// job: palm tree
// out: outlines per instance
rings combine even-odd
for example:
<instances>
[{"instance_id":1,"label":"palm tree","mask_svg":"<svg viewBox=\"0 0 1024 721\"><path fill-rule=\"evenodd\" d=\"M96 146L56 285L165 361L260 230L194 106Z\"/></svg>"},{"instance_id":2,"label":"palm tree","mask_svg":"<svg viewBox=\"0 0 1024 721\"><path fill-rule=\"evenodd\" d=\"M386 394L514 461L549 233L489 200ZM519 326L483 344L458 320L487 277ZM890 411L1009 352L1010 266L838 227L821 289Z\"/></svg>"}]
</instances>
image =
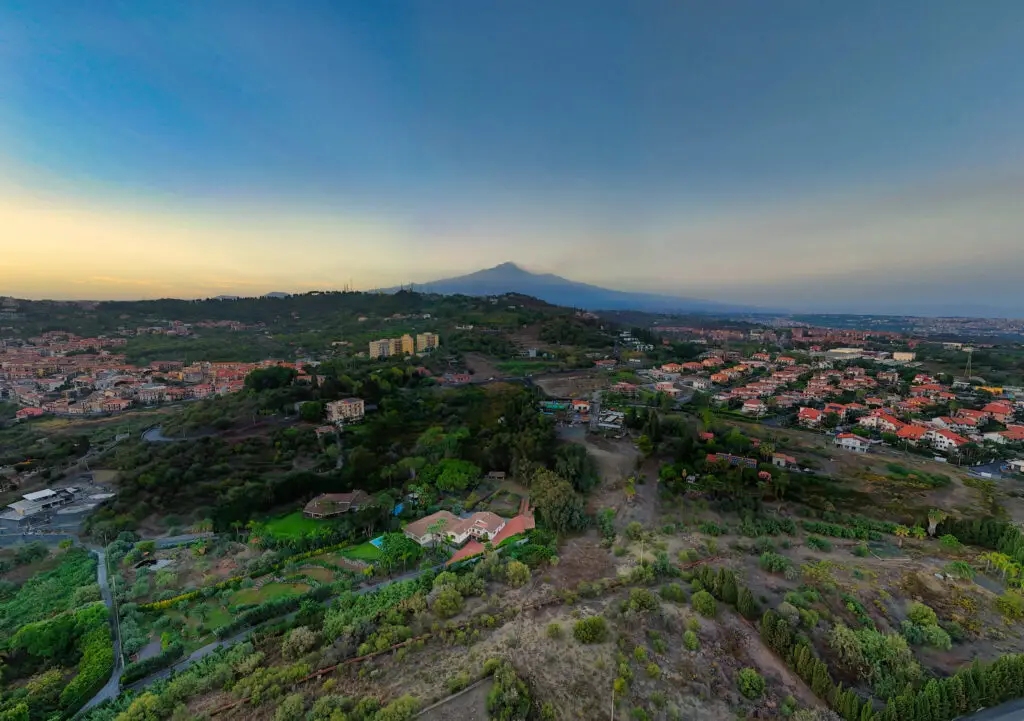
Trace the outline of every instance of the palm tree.
<instances>
[{"instance_id":1,"label":"palm tree","mask_svg":"<svg viewBox=\"0 0 1024 721\"><path fill-rule=\"evenodd\" d=\"M910 535L910 530L905 526L901 525L897 525L894 531L894 535L896 535L898 540L898 547L902 548L904 540Z\"/></svg>"},{"instance_id":2,"label":"palm tree","mask_svg":"<svg viewBox=\"0 0 1024 721\"><path fill-rule=\"evenodd\" d=\"M763 442L759 449L759 454L764 460L769 461L773 458L776 450L774 444L767 442Z\"/></svg>"},{"instance_id":3,"label":"palm tree","mask_svg":"<svg viewBox=\"0 0 1024 721\"><path fill-rule=\"evenodd\" d=\"M931 509L928 513L928 535L934 537L937 529L937 525L945 520L948 516L948 514L941 510L937 509Z\"/></svg>"}]
</instances>

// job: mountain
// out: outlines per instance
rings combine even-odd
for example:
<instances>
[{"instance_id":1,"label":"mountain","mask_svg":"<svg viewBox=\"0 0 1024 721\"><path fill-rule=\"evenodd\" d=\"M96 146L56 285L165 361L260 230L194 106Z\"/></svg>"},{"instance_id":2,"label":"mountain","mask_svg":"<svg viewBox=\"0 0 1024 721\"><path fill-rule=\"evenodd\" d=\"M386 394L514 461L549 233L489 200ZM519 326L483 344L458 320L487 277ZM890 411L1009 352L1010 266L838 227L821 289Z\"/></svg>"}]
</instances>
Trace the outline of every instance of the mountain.
<instances>
[{"instance_id":1,"label":"mountain","mask_svg":"<svg viewBox=\"0 0 1024 721\"><path fill-rule=\"evenodd\" d=\"M535 297L553 304L593 310L633 310L660 313L683 312L739 312L751 309L698 299L660 294L612 290L589 284L570 280L553 274L534 274L509 261L494 267L457 277L439 280L415 286L416 291L446 294L460 294L473 296L498 295L511 292ZM400 289L391 287L383 292L393 292Z\"/></svg>"}]
</instances>

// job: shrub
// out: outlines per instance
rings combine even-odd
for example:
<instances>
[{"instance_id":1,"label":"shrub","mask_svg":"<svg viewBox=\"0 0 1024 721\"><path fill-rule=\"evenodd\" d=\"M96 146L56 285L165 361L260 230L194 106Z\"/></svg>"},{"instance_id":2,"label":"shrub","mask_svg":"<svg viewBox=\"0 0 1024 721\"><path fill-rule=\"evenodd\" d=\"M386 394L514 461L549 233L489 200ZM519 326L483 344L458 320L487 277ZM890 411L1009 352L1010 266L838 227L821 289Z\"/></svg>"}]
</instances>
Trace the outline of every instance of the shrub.
<instances>
[{"instance_id":1,"label":"shrub","mask_svg":"<svg viewBox=\"0 0 1024 721\"><path fill-rule=\"evenodd\" d=\"M274 721L301 721L304 719L305 701L303 694L299 693L294 693L287 696L279 703L274 717Z\"/></svg>"},{"instance_id":2,"label":"shrub","mask_svg":"<svg viewBox=\"0 0 1024 721\"><path fill-rule=\"evenodd\" d=\"M547 627L546 632L548 637L552 639L558 639L562 637L562 629L560 624L556 622L551 622Z\"/></svg>"},{"instance_id":3,"label":"shrub","mask_svg":"<svg viewBox=\"0 0 1024 721\"><path fill-rule=\"evenodd\" d=\"M644 588L635 588L630 590L628 604L628 608L635 611L648 612L657 610L660 606L656 596L648 590Z\"/></svg>"},{"instance_id":4,"label":"shrub","mask_svg":"<svg viewBox=\"0 0 1024 721\"><path fill-rule=\"evenodd\" d=\"M737 609L741 615L749 620L756 618L759 614L759 610L750 590L745 587L741 587L738 592L737 599Z\"/></svg>"},{"instance_id":5,"label":"shrub","mask_svg":"<svg viewBox=\"0 0 1024 721\"><path fill-rule=\"evenodd\" d=\"M686 649L692 651L696 651L699 647L699 639L696 633L691 630L686 630L683 635L683 642Z\"/></svg>"},{"instance_id":6,"label":"shrub","mask_svg":"<svg viewBox=\"0 0 1024 721\"><path fill-rule=\"evenodd\" d=\"M579 643L589 644L602 643L606 641L608 637L608 631L606 622L604 618L599 616L592 616L575 622L573 633L574 637Z\"/></svg>"},{"instance_id":7,"label":"shrub","mask_svg":"<svg viewBox=\"0 0 1024 721\"><path fill-rule=\"evenodd\" d=\"M737 678L737 684L740 691L743 696L749 699L756 699L762 696L766 688L766 683L764 678L753 668L744 668L739 671Z\"/></svg>"},{"instance_id":8,"label":"shrub","mask_svg":"<svg viewBox=\"0 0 1024 721\"><path fill-rule=\"evenodd\" d=\"M713 596L706 591L697 591L692 597L691 602L692 606L697 612L706 617L711 618L715 618L717 611L717 604Z\"/></svg>"},{"instance_id":9,"label":"shrub","mask_svg":"<svg viewBox=\"0 0 1024 721\"><path fill-rule=\"evenodd\" d=\"M647 664L646 668L646 672L649 677L653 679L659 679L661 675L661 669L656 663L652 662Z\"/></svg>"},{"instance_id":10,"label":"shrub","mask_svg":"<svg viewBox=\"0 0 1024 721\"><path fill-rule=\"evenodd\" d=\"M862 543L855 546L852 551L854 555L860 557L864 557L868 556L870 552L868 547Z\"/></svg>"},{"instance_id":11,"label":"shrub","mask_svg":"<svg viewBox=\"0 0 1024 721\"><path fill-rule=\"evenodd\" d=\"M318 637L316 633L307 627L303 626L299 626L290 631L282 644L282 656L287 660L295 661L316 646L318 641Z\"/></svg>"},{"instance_id":12,"label":"shrub","mask_svg":"<svg viewBox=\"0 0 1024 721\"><path fill-rule=\"evenodd\" d=\"M823 538L814 535L807 537L806 542L809 547L826 552L831 551L833 547L831 542Z\"/></svg>"},{"instance_id":13,"label":"shrub","mask_svg":"<svg viewBox=\"0 0 1024 721\"><path fill-rule=\"evenodd\" d=\"M529 567L524 563L514 560L510 560L506 567L506 580L509 585L516 588L521 587L530 581L531 574Z\"/></svg>"},{"instance_id":14,"label":"shrub","mask_svg":"<svg viewBox=\"0 0 1024 721\"><path fill-rule=\"evenodd\" d=\"M684 588L679 583L672 583L660 588L660 594L663 599L679 603L685 602L686 596Z\"/></svg>"},{"instance_id":15,"label":"shrub","mask_svg":"<svg viewBox=\"0 0 1024 721\"><path fill-rule=\"evenodd\" d=\"M912 602L908 610L908 617L911 622L920 626L934 626L938 624L938 619L934 610L925 604L917 602Z\"/></svg>"},{"instance_id":16,"label":"shrub","mask_svg":"<svg viewBox=\"0 0 1024 721\"><path fill-rule=\"evenodd\" d=\"M1024 597L1020 592L1013 590L1008 590L999 597L996 601L996 605L1005 618L1012 620L1018 620L1024 618Z\"/></svg>"},{"instance_id":17,"label":"shrub","mask_svg":"<svg viewBox=\"0 0 1024 721\"><path fill-rule=\"evenodd\" d=\"M765 552L760 556L759 565L762 569L771 572L782 572L791 566L789 559L779 554L772 552Z\"/></svg>"},{"instance_id":18,"label":"shrub","mask_svg":"<svg viewBox=\"0 0 1024 721\"><path fill-rule=\"evenodd\" d=\"M449 618L460 613L463 607L463 598L461 593L453 586L443 586L435 597L431 608L440 618Z\"/></svg>"},{"instance_id":19,"label":"shrub","mask_svg":"<svg viewBox=\"0 0 1024 721\"><path fill-rule=\"evenodd\" d=\"M627 538L633 541L639 541L643 534L643 525L635 520L627 525L624 532Z\"/></svg>"}]
</instances>

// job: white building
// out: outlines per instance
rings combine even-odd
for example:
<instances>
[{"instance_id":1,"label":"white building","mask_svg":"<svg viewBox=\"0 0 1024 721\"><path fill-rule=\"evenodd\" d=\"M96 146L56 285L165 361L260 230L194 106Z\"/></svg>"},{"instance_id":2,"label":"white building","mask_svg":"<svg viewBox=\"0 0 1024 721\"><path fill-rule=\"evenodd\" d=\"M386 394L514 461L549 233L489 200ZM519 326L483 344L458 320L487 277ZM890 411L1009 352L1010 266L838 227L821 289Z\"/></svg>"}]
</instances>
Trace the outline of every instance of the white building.
<instances>
[{"instance_id":1,"label":"white building","mask_svg":"<svg viewBox=\"0 0 1024 721\"><path fill-rule=\"evenodd\" d=\"M866 453L870 446L868 441L852 433L844 433L836 436L834 440L834 445L842 449L862 453Z\"/></svg>"},{"instance_id":2,"label":"white building","mask_svg":"<svg viewBox=\"0 0 1024 721\"><path fill-rule=\"evenodd\" d=\"M330 402L325 405L328 421L339 424L358 421L364 417L365 409L363 398L348 398Z\"/></svg>"},{"instance_id":3,"label":"white building","mask_svg":"<svg viewBox=\"0 0 1024 721\"><path fill-rule=\"evenodd\" d=\"M938 451L945 452L956 451L962 446L969 442L967 439L950 430L944 429L931 429L924 437Z\"/></svg>"}]
</instances>

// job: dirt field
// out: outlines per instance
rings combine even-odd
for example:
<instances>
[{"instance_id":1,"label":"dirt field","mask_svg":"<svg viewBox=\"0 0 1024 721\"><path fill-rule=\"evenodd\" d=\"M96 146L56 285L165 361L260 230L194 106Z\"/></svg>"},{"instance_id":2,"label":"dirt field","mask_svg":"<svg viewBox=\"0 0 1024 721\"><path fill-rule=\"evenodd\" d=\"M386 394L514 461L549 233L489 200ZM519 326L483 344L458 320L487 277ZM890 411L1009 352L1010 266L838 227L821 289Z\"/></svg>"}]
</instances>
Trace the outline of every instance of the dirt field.
<instances>
[{"instance_id":1,"label":"dirt field","mask_svg":"<svg viewBox=\"0 0 1024 721\"><path fill-rule=\"evenodd\" d=\"M610 377L607 373L597 370L582 370L569 374L548 375L534 377L533 381L538 386L548 395L557 398L583 398L590 399L595 391L604 389L609 387L611 383Z\"/></svg>"},{"instance_id":2,"label":"dirt field","mask_svg":"<svg viewBox=\"0 0 1024 721\"><path fill-rule=\"evenodd\" d=\"M479 353L467 353L465 356L466 365L473 375L474 381L484 381L490 378L499 378L503 376L496 366L495 361Z\"/></svg>"}]
</instances>

